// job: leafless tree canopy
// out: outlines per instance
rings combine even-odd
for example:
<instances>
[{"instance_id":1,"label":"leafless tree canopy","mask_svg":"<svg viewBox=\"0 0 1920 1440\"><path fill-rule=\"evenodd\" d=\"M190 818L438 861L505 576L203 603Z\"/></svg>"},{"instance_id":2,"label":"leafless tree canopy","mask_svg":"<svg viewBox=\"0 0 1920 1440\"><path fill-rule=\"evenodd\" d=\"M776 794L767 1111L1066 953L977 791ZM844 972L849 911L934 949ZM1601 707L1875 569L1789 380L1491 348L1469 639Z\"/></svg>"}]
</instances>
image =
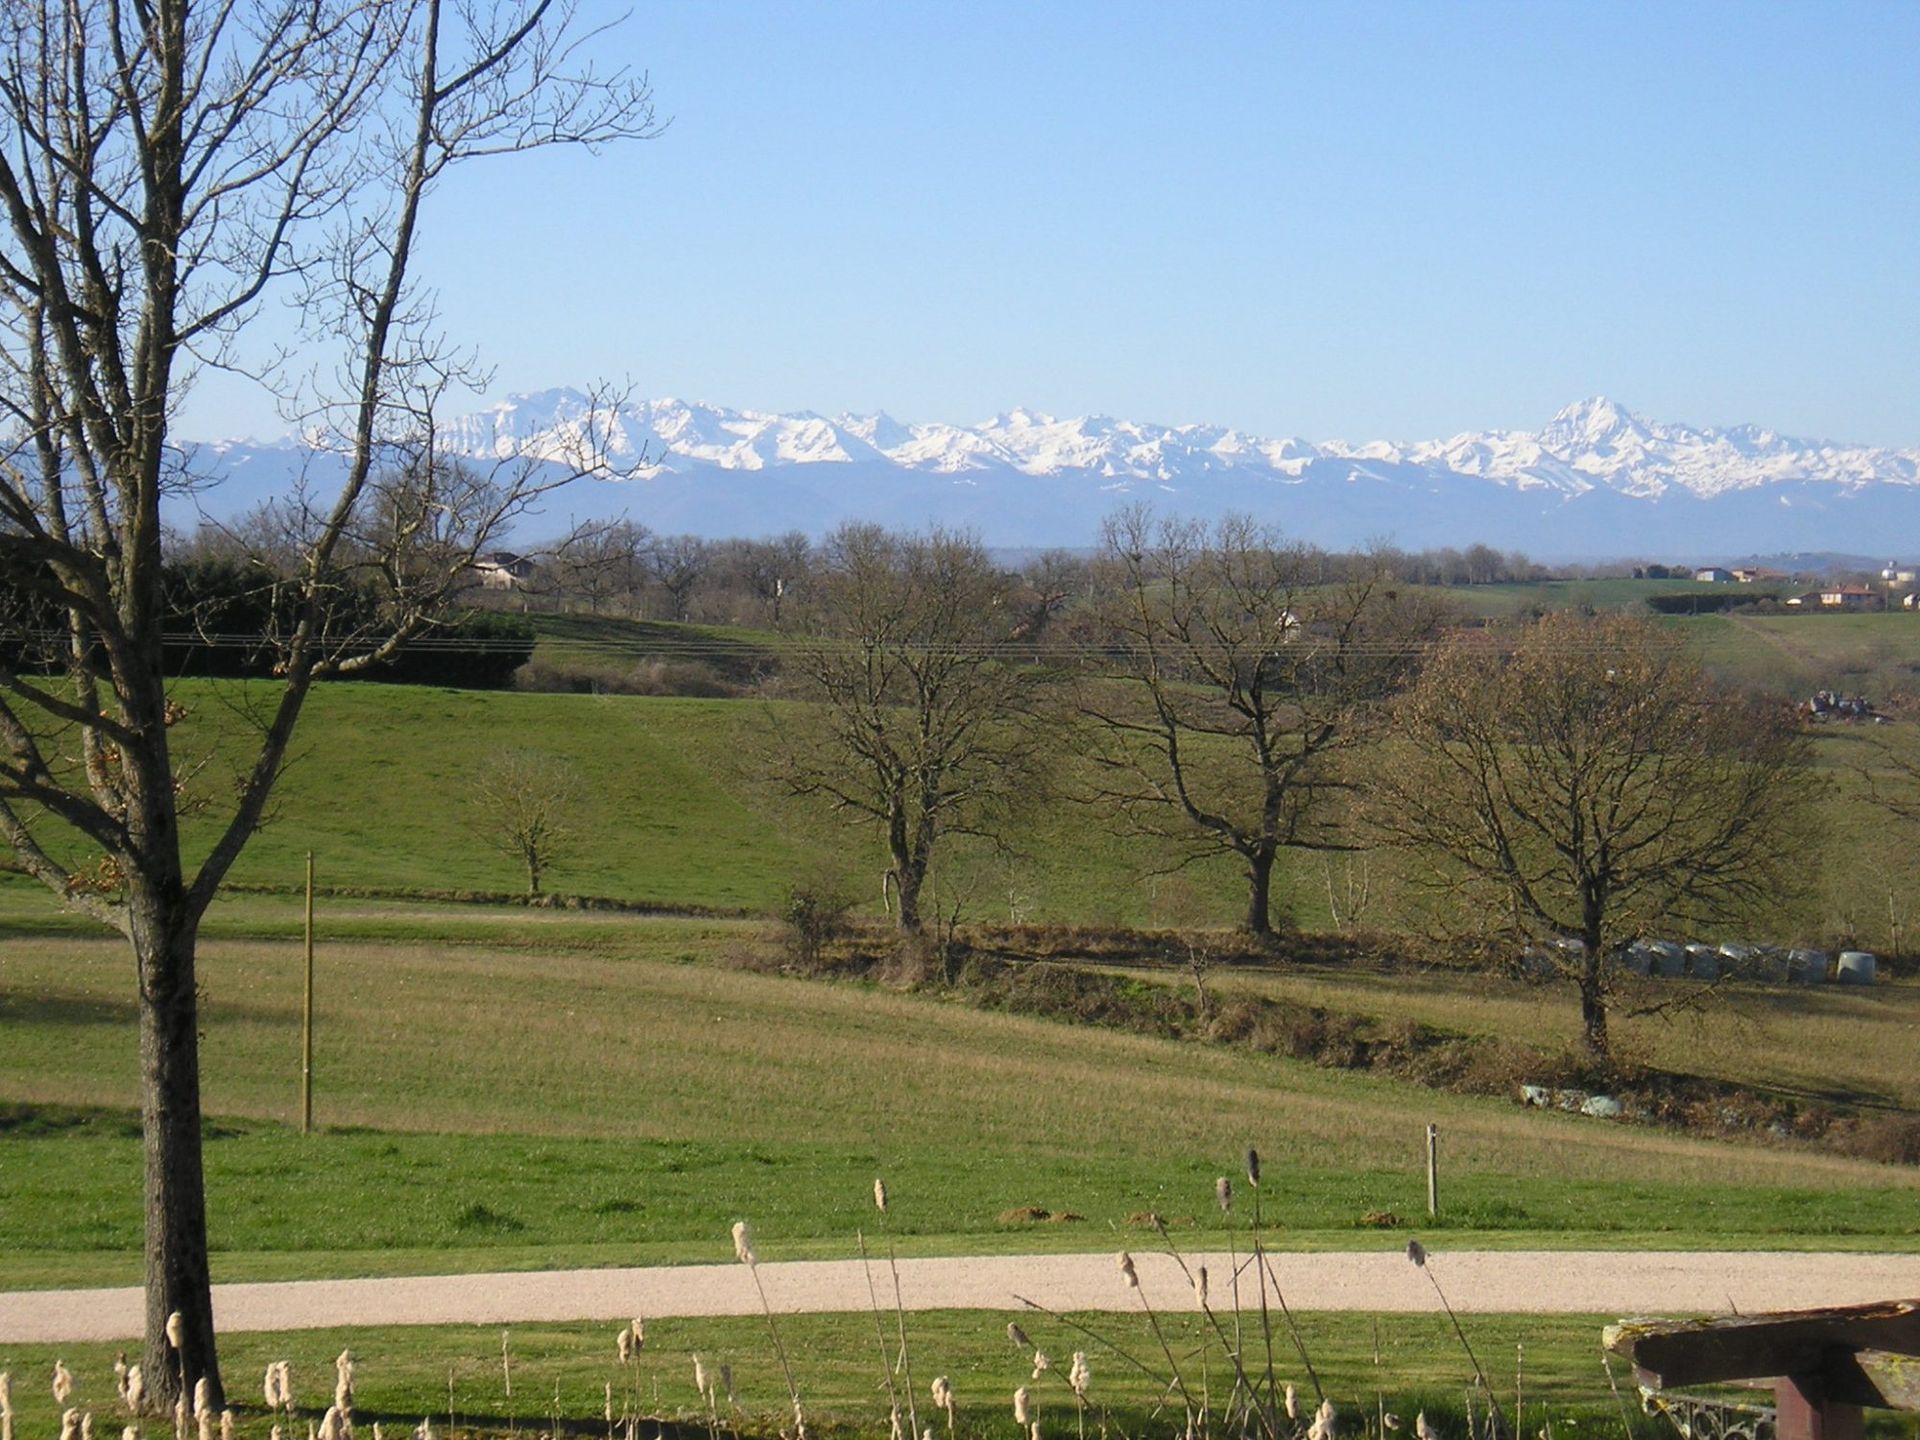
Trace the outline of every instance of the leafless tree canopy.
<instances>
[{"instance_id":1,"label":"leafless tree canopy","mask_svg":"<svg viewBox=\"0 0 1920 1440\"><path fill-rule=\"evenodd\" d=\"M1513 633L1460 632L1447 639L1397 710L1396 745L1382 757L1370 811L1378 832L1429 857L1435 881L1461 900L1455 913L1506 916L1510 933L1579 939L1586 951L1571 969L1581 997L1586 1043L1596 1058L1607 1055L1607 1006L1613 975L1608 956L1621 943L1668 927L1750 916L1775 902L1808 871L1807 807L1812 791L1806 742L1787 715L1717 695L1679 641L1645 620L1555 614Z\"/></svg>"},{"instance_id":2,"label":"leafless tree canopy","mask_svg":"<svg viewBox=\"0 0 1920 1440\"><path fill-rule=\"evenodd\" d=\"M778 743L777 778L793 793L825 797L836 810L880 828L887 847L901 930L912 935L922 929L921 892L941 838L959 833L1000 837L1007 813L1031 790L1038 744L1032 699L1041 679L1022 663L1028 653L1009 637L1009 579L997 571L975 539L939 532L907 537L855 524L833 534L821 548L787 661L803 695L817 701L818 730L785 725Z\"/></svg>"},{"instance_id":3,"label":"leafless tree canopy","mask_svg":"<svg viewBox=\"0 0 1920 1440\"><path fill-rule=\"evenodd\" d=\"M1257 934L1271 930L1271 881L1275 858L1286 848L1343 848L1351 843L1341 824L1344 798L1354 785L1344 757L1369 734L1380 701L1404 680L1438 621L1430 602L1403 598L1380 570L1330 563L1309 547L1284 544L1269 528L1232 517L1211 528L1192 522L1157 522L1142 509L1117 516L1106 529L1106 560L1116 580L1103 615L1110 661L1099 680L1084 687L1079 709L1090 727L1096 773L1091 798L1118 811L1136 830L1175 841L1189 859L1229 853L1242 863L1248 882L1247 928Z\"/></svg>"},{"instance_id":4,"label":"leafless tree canopy","mask_svg":"<svg viewBox=\"0 0 1920 1440\"><path fill-rule=\"evenodd\" d=\"M160 1332L170 1311L183 1316L185 1384L204 1377L220 1397L207 1289L193 950L201 915L264 812L311 680L331 667L396 646L428 623L452 573L546 481L527 475L471 477L435 454L433 404L465 371L436 340L431 306L408 273L424 204L448 169L474 157L554 144L610 142L655 128L643 78L595 73L582 48L591 32L554 0L64 0L7 6L0 33L0 573L60 618L52 675L0 667L0 831L21 863L63 897L126 933L138 964L147 1192L148 1377L162 1400L183 1377ZM338 458L338 483L285 501L273 526L302 602L281 653L282 684L203 863L189 873L178 840L181 774L167 731L177 714L162 673L162 497L197 483L169 428L185 390L202 367L245 369L270 382ZM394 595L383 635L336 647L324 624L327 591L347 565L384 572ZM315 364L306 374L252 341L261 306L296 303Z\"/></svg>"},{"instance_id":5,"label":"leafless tree canopy","mask_svg":"<svg viewBox=\"0 0 1920 1440\"><path fill-rule=\"evenodd\" d=\"M571 816L580 792L574 768L560 757L527 751L505 751L488 760L474 780L473 798L486 838L494 847L518 862L526 869L529 895L540 895L542 879L564 852L573 832Z\"/></svg>"}]
</instances>

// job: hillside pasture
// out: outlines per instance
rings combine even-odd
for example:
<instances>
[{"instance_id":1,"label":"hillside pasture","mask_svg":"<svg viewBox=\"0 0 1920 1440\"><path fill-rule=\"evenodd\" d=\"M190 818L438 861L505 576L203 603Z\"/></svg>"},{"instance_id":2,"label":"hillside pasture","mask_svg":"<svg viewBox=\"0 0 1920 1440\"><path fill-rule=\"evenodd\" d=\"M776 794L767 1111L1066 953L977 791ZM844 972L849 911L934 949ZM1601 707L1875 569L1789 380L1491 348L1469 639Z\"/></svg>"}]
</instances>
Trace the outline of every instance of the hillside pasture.
<instances>
[{"instance_id":1,"label":"hillside pasture","mask_svg":"<svg viewBox=\"0 0 1920 1440\"><path fill-rule=\"evenodd\" d=\"M1818 1242L1912 1247L1920 1174L1795 1149L1705 1142L1226 1049L976 1011L932 995L738 972L724 962L751 934L737 922L622 921L616 944L548 942L539 917L522 945L326 941L320 950L316 1106L324 1134L297 1135L300 951L294 940L208 940L202 964L211 1206L217 1278L445 1268L696 1255L739 1214L751 1214L769 1243L833 1253L862 1213L873 1174L890 1178L903 1232L922 1247L1110 1246L1135 1215L1154 1210L1201 1234L1217 1225L1210 1185L1252 1143L1267 1157L1269 1216L1312 1244L1397 1243L1360 1223L1372 1211L1423 1220L1422 1133L1431 1120L1445 1136L1445 1226L1468 1240L1758 1245ZM15 932L0 943L7 1165L0 1173L0 1286L132 1279L139 1263L135 1043L123 948L113 941ZM1083 1217L1061 1225L1004 1220L1022 1206Z\"/></svg>"}]
</instances>

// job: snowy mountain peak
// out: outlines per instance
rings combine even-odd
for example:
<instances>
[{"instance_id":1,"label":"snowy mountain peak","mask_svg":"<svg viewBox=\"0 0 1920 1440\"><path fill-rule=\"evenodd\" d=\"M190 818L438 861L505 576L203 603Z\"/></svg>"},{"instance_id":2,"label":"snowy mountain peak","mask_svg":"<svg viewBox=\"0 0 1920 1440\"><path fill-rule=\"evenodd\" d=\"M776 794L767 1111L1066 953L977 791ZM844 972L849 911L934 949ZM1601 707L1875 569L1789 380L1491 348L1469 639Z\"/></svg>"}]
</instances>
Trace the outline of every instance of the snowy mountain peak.
<instances>
[{"instance_id":1,"label":"snowy mountain peak","mask_svg":"<svg viewBox=\"0 0 1920 1440\"><path fill-rule=\"evenodd\" d=\"M1593 445L1628 437L1643 441L1652 437L1655 428L1642 417L1604 396L1598 396L1574 403L1557 412L1539 434L1538 439L1545 448L1557 450L1565 446L1581 444Z\"/></svg>"},{"instance_id":2,"label":"snowy mountain peak","mask_svg":"<svg viewBox=\"0 0 1920 1440\"><path fill-rule=\"evenodd\" d=\"M510 398L440 425L443 443L478 460L522 458L572 467L596 447L631 479L567 488L560 504L626 512L656 528L719 535L825 528L848 516L916 526L931 520L976 527L994 544L1084 544L1111 507L1140 499L1195 518L1237 509L1272 521L1301 538L1346 545L1390 536L1407 546L1484 542L1551 554L1739 554L1794 549L1920 548L1920 448L1893 450L1793 438L1756 424L1704 429L1650 419L1605 396L1567 405L1536 431L1478 430L1429 441L1314 442L1201 423L1166 425L1099 415L1062 418L1019 407L975 426L906 422L886 414L776 414L666 397L597 411L592 395L565 386ZM266 444L231 441L200 445L198 465L228 482L205 493L207 512L236 517L327 457L293 437Z\"/></svg>"}]
</instances>

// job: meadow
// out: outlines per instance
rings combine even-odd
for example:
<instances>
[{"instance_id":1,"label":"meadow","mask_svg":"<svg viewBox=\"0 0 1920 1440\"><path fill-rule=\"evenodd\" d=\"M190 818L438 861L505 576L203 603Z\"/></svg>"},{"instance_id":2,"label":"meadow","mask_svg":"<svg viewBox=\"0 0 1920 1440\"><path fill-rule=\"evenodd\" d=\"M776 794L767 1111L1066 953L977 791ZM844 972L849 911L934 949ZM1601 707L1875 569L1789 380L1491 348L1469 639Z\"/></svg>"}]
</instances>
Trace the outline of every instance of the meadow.
<instances>
[{"instance_id":1,"label":"meadow","mask_svg":"<svg viewBox=\"0 0 1920 1440\"><path fill-rule=\"evenodd\" d=\"M647 1343L631 1366L617 1361L612 1323L317 1331L226 1337L221 1350L229 1385L244 1403L238 1433L265 1437L269 1422L252 1391L267 1362L286 1359L302 1409L322 1408L332 1387L334 1357L349 1346L355 1357L355 1420L402 1434L427 1417L437 1430L626 1435L623 1417L635 1409L648 1417L640 1434L677 1437L708 1435L709 1414L694 1381L697 1355L716 1381L727 1366L736 1404L721 1392L715 1411L723 1432L774 1433L785 1418L785 1382L760 1319L648 1320ZM1085 1428L1089 1435L1164 1433L1179 1422L1178 1400L1169 1414L1157 1389L1106 1344L1162 1364L1153 1330L1138 1315L1024 1316L1032 1341L1057 1358L1057 1369L1036 1382L1029 1353L1009 1342L1004 1314L921 1312L908 1318L909 1360L922 1422L946 1429L927 1392L934 1375L950 1379L958 1435L1011 1434L1013 1391L1026 1386L1044 1435L1077 1435L1080 1418L1064 1376L1072 1352L1086 1351L1092 1372ZM1395 1412L1403 1435L1424 1411L1446 1435L1463 1436L1471 1368L1444 1317L1309 1314L1299 1317L1308 1357L1342 1416L1341 1434L1380 1434L1380 1412ZM1671 1436L1668 1420L1643 1417L1629 1387L1630 1414L1612 1392L1596 1346L1602 1317L1471 1316L1468 1333L1508 1414L1535 1430ZM782 1316L779 1330L814 1430L849 1435L884 1431L888 1404L880 1373L899 1354L892 1336L884 1362L870 1314ZM54 1433L59 1418L41 1380L61 1358L76 1375L75 1401L112 1413L114 1345L8 1347L0 1366L12 1366L23 1434ZM1190 1388L1219 1404L1233 1377L1215 1339L1203 1364L1196 1318L1177 1314L1160 1320ZM1276 1336L1276 1379L1296 1385L1312 1411L1311 1387L1287 1336ZM1264 1347L1250 1335L1259 1370L1264 1370ZM1473 1401L1484 1426L1485 1398Z\"/></svg>"},{"instance_id":2,"label":"meadow","mask_svg":"<svg viewBox=\"0 0 1920 1440\"><path fill-rule=\"evenodd\" d=\"M295 938L221 938L228 916L217 910L203 951L203 1046L216 1276L234 1279L714 1256L731 1218L751 1213L770 1245L841 1254L876 1173L895 1184L903 1242L924 1251L1107 1246L1145 1211L1211 1228L1210 1184L1251 1143L1269 1157L1269 1211L1295 1243L1321 1247L1400 1243L1363 1222L1382 1211L1425 1226L1422 1136L1429 1120L1445 1135L1448 1243L1915 1246L1920 1173L1778 1146L1730 1145L1567 1116L1229 1049L980 1011L932 994L740 971L728 959L761 937L751 922L489 911L473 936L422 908L323 904L316 1049L318 1135L297 1134L301 951ZM136 1275L139 1234L134 1027L119 943L35 927L14 902L0 951L6 1165L0 1172L0 1286L127 1282ZM1376 1014L1441 1006L1448 1023L1550 1038L1560 1010L1498 985L1436 988L1325 973L1236 976L1230 984L1354 988ZM1916 991L1899 985L1872 994L1792 998L1836 1027L1877 1004L1853 1043L1861 1069L1899 1066L1914 1033ZM1735 1011L1693 1022L1732 1063L1751 1055ZM235 901L240 932L271 936L274 901ZM1061 1225L1007 1221L1021 1206L1084 1217ZM382 938L342 940L359 916Z\"/></svg>"},{"instance_id":3,"label":"meadow","mask_svg":"<svg viewBox=\"0 0 1920 1440\"><path fill-rule=\"evenodd\" d=\"M213 1269L217 1281L725 1259L730 1220L751 1215L770 1256L844 1256L869 1215L872 1177L889 1177L902 1254L1152 1247L1139 1217L1166 1215L1183 1246L1222 1240L1211 1185L1253 1143L1266 1155L1268 1212L1289 1249L1399 1248L1410 1229L1444 1246L1920 1249L1920 1171L1828 1156L1791 1143L1727 1143L1553 1113L1267 1055L975 1009L935 992L762 973L775 911L796 879L837 884L876 914L880 859L871 837L769 787L755 757L781 702L334 685L317 690L274 813L206 922L201 967ZM133 1007L124 948L17 876L0 876L0 1289L136 1282L140 1241ZM1630 1059L1821 1101L1908 1113L1920 1108L1920 986L1901 981L1864 993L1749 990L1700 1014L1622 1019L1615 1034ZM226 1353L234 1376L290 1351L311 1374L348 1339L365 1356L366 1413L410 1424L454 1393L455 1415L518 1424L597 1414L612 1341L591 1326L516 1329L513 1344L539 1378L509 1406L493 1386L499 1337L467 1331L231 1338ZM1041 801L1017 858L968 855L939 878L971 922L1227 924L1239 911L1236 877L1224 866L1160 880L1145 842L1107 835L1084 809ZM1577 1019L1567 994L1507 979L1385 964L1221 968L1220 988L1551 1050L1571 1047ZM491 846L468 796L471 775L505 744L566 754L586 780L554 888L643 908L583 910L435 899L456 891L503 900L524 886L515 861ZM1913 740L1896 726L1885 736L1837 730L1818 739L1845 861L1827 868L1802 920L1808 934L1905 926L1905 846L1895 826L1859 819L1871 739ZM1428 1321L1313 1316L1344 1403L1368 1405L1386 1359L1388 1404L1454 1406L1461 1363ZM1525 1338L1540 1399L1563 1396L1586 1425L1615 1422L1594 1356L1598 1318L1475 1321L1491 1352ZM660 1413L696 1422L686 1353L731 1356L753 1414L778 1401L764 1334L742 1320L667 1325L648 1387ZM880 1406L867 1316L793 1320L791 1341L825 1414L872 1419ZM919 1319L962 1395L963 1427L989 1434L1023 1373L991 1316ZM200 761L194 792L218 795L255 709L247 685L183 681L182 753ZM310 849L321 878L316 1134L298 1133L300 879ZM1352 871L1310 859L1289 869L1282 892L1303 926L1327 927ZM1880 645L1898 641L1882 616L1780 621L1783 638ZM1422 1136L1429 1121L1443 1134L1443 1214L1425 1216ZM1381 859L1369 922L1391 917L1401 878ZM0 1361L22 1375L50 1364L47 1351L15 1346ZM1705 616L1676 622L1738 660L1710 628L1750 623ZM62 1346L69 1362L98 1373L108 1351ZM1137 974L1143 984L1186 984L1170 969Z\"/></svg>"}]
</instances>

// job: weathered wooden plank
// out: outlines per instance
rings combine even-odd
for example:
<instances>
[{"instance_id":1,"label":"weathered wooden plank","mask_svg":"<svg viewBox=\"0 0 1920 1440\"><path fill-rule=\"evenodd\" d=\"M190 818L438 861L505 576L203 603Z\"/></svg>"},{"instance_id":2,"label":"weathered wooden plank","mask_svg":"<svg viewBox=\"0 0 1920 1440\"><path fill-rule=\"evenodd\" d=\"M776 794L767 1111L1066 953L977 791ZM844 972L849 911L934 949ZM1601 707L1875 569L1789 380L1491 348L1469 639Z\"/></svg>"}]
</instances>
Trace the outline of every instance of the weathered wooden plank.
<instances>
[{"instance_id":1,"label":"weathered wooden plank","mask_svg":"<svg viewBox=\"0 0 1920 1440\"><path fill-rule=\"evenodd\" d=\"M1920 1410L1920 1356L1868 1350L1859 1352L1853 1358L1863 1378L1876 1398L1864 1400L1860 1403L1881 1408L1907 1411Z\"/></svg>"},{"instance_id":2,"label":"weathered wooden plank","mask_svg":"<svg viewBox=\"0 0 1920 1440\"><path fill-rule=\"evenodd\" d=\"M1873 1351L1901 1357L1920 1356L1920 1299L1832 1309L1691 1320L1631 1319L1606 1328L1602 1345L1632 1362L1640 1382L1654 1389L1766 1377L1835 1375L1835 1391L1857 1392L1865 1382L1847 1358L1855 1351Z\"/></svg>"}]
</instances>

